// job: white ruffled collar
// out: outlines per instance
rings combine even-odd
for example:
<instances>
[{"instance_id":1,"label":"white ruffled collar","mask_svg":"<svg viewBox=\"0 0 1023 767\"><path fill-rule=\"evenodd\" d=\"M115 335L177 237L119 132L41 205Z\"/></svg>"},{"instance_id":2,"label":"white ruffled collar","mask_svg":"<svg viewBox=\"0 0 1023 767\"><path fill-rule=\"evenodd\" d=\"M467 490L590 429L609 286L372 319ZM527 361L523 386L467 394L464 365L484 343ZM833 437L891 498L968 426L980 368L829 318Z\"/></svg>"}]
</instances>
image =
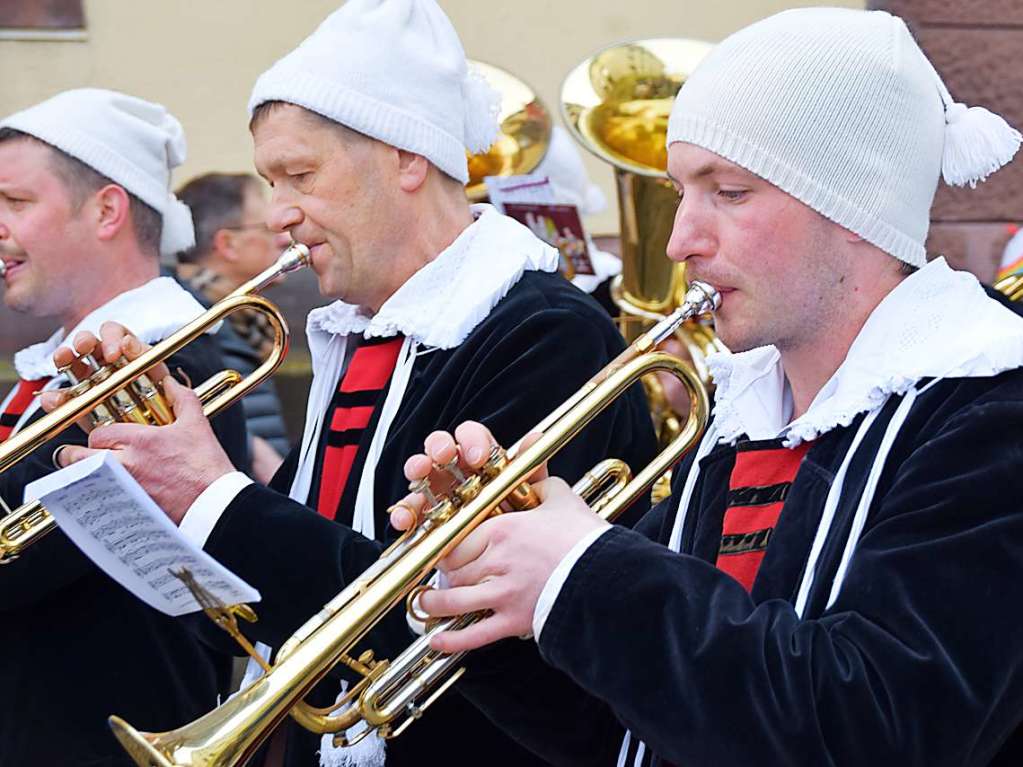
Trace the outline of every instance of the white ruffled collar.
<instances>
[{"instance_id":1,"label":"white ruffled collar","mask_svg":"<svg viewBox=\"0 0 1023 767\"><path fill-rule=\"evenodd\" d=\"M310 312L306 332L340 335L360 333L368 337L388 337L400 333L425 346L447 349L458 346L518 281L525 271L556 271L558 264L558 251L540 240L526 226L498 213L491 205L472 205L476 220L460 234L452 244L416 273L392 295L372 318L363 314L358 306L338 301Z\"/></svg>"},{"instance_id":2,"label":"white ruffled collar","mask_svg":"<svg viewBox=\"0 0 1023 767\"><path fill-rule=\"evenodd\" d=\"M170 277L158 277L137 288L124 292L89 314L69 333L60 328L47 340L24 348L14 355L14 365L20 378L27 380L55 377L57 372L51 356L65 338L72 338L80 331L88 331L98 335L100 326L107 321L119 322L127 327L145 343L151 344L164 338L201 314L205 309L190 293Z\"/></svg>"},{"instance_id":3,"label":"white ruffled collar","mask_svg":"<svg viewBox=\"0 0 1023 767\"><path fill-rule=\"evenodd\" d=\"M943 258L937 258L901 282L871 313L840 367L813 400L806 413L789 424L792 405L778 350L771 345L736 354L722 353L710 356L706 362L716 384L714 413L720 442L733 442L743 434L752 439L772 439L783 435L788 446L811 440L835 428L849 425L858 414L879 408L891 394L902 394L923 378L989 377L1023 365L1023 318L989 297L973 275L950 269Z\"/></svg>"}]
</instances>

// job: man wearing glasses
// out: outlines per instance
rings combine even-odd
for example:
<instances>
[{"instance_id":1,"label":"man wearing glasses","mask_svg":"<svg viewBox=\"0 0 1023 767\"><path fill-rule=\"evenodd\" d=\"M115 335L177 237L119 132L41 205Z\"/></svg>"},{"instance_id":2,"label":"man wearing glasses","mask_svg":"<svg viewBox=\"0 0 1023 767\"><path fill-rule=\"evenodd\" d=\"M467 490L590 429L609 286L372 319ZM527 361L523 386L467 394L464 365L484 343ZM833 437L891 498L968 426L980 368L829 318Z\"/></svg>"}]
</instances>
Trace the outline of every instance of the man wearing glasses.
<instances>
[{"instance_id":1,"label":"man wearing glasses","mask_svg":"<svg viewBox=\"0 0 1023 767\"><path fill-rule=\"evenodd\" d=\"M219 301L245 282L271 265L290 242L289 235L274 234L265 226L267 203L264 184L252 174L210 173L191 180L178 191L178 196L191 210L196 232L196 246L178 254L177 277L207 306ZM249 436L252 477L266 484L280 466L289 446L279 398L272 382L267 381L242 399ZM244 310L233 313L216 335L227 367L247 375L268 355L273 344L273 334L264 314Z\"/></svg>"}]
</instances>

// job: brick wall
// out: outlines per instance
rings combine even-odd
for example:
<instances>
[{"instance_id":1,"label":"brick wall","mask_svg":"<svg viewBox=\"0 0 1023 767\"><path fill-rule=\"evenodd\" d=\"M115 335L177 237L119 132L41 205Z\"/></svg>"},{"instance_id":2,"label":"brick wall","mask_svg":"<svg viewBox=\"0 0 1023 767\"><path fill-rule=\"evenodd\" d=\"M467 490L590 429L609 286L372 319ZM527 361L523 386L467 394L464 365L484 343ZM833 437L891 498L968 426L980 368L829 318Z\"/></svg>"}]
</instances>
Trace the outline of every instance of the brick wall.
<instances>
[{"instance_id":1,"label":"brick wall","mask_svg":"<svg viewBox=\"0 0 1023 767\"><path fill-rule=\"evenodd\" d=\"M1019 0L871 0L867 7L885 10L903 17L944 80L954 98L970 106L981 105L1001 114L1014 126L1023 128L1023 73L1019 53L1023 48L1023 2ZM954 265L972 271L985 281L992 280L1008 235L1007 224L1023 222L1023 159L1018 158L974 190L940 185L932 213L932 226L928 244L928 254L943 254Z\"/></svg>"}]
</instances>

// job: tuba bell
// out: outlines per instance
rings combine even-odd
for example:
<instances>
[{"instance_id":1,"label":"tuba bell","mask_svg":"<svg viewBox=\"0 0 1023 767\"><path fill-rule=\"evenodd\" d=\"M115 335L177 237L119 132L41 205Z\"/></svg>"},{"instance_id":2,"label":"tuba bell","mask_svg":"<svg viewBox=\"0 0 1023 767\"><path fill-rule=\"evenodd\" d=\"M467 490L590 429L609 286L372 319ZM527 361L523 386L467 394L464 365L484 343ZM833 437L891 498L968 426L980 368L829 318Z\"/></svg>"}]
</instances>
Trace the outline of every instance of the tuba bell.
<instances>
[{"instance_id":1,"label":"tuba bell","mask_svg":"<svg viewBox=\"0 0 1023 767\"><path fill-rule=\"evenodd\" d=\"M501 96L499 116L499 133L491 147L483 152L468 156L469 181L465 187L470 202L481 202L488 196L484 178L491 176L523 175L532 172L544 158L551 141L552 117L547 107L531 87L507 71L483 62L469 60L470 68L477 70Z\"/></svg>"},{"instance_id":2,"label":"tuba bell","mask_svg":"<svg viewBox=\"0 0 1023 767\"><path fill-rule=\"evenodd\" d=\"M565 79L561 93L562 114L575 139L590 152L613 167L619 205L621 273L611 284L611 296L619 311L618 325L626 340L630 342L681 304L688 288L683 265L670 261L665 253L679 199L667 176L666 129L675 97L687 77L713 47L710 43L688 39L656 38L618 44L604 49L580 63ZM694 317L677 330L675 337L685 348L689 361L706 387L712 386L704 359L709 353L726 350L709 325ZM656 376L643 379L660 444L669 443L681 426L679 415L673 411ZM666 492L666 481L655 488L655 501Z\"/></svg>"}]
</instances>

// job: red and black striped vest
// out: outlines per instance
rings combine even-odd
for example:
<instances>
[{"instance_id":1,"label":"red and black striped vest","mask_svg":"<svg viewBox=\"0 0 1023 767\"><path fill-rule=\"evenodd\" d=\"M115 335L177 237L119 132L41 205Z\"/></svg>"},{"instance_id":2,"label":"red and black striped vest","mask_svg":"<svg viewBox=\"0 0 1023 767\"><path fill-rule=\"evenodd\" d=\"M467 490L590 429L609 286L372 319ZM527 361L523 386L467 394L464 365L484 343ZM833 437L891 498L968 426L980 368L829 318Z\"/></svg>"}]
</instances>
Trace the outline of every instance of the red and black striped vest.
<instances>
[{"instance_id":1,"label":"red and black striped vest","mask_svg":"<svg viewBox=\"0 0 1023 767\"><path fill-rule=\"evenodd\" d=\"M28 408L37 394L48 382L49 377L31 380L20 379L13 393L8 399L2 413L0 413L0 442L6 440L11 434L18 421Z\"/></svg>"},{"instance_id":2,"label":"red and black striped vest","mask_svg":"<svg viewBox=\"0 0 1023 767\"><path fill-rule=\"evenodd\" d=\"M363 436L378 403L382 398L395 367L404 337L363 340L352 356L345 373L339 383L328 409L316 508L320 514L330 519L335 517Z\"/></svg>"},{"instance_id":3,"label":"red and black striped vest","mask_svg":"<svg viewBox=\"0 0 1023 767\"><path fill-rule=\"evenodd\" d=\"M731 474L721 542L716 563L717 567L733 576L750 592L790 488L810 443L804 443L793 449L783 447L780 441L740 443L737 447L736 461Z\"/></svg>"}]
</instances>

